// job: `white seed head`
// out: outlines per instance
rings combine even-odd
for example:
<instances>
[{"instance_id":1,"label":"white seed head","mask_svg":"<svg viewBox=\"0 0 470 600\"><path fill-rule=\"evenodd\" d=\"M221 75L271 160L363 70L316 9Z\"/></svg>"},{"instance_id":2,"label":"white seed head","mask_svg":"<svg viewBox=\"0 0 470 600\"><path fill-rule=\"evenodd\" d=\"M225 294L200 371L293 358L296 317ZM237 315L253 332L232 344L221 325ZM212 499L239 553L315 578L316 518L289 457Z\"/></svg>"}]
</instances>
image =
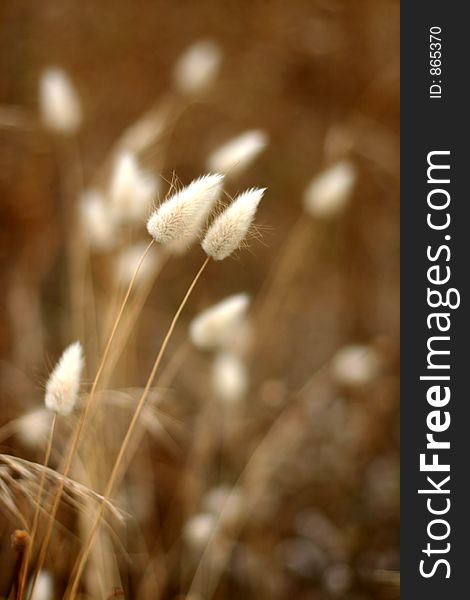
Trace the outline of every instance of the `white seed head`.
<instances>
[{"instance_id":1,"label":"white seed head","mask_svg":"<svg viewBox=\"0 0 470 600\"><path fill-rule=\"evenodd\" d=\"M113 247L116 241L115 223L103 196L99 191L91 190L84 193L80 201L79 206L82 230L91 247L97 250L108 250Z\"/></svg>"},{"instance_id":2,"label":"white seed head","mask_svg":"<svg viewBox=\"0 0 470 600\"><path fill-rule=\"evenodd\" d=\"M230 346L231 341L244 321L247 309L249 305L250 299L248 295L244 293L240 293L229 297L207 309L194 318L190 325L189 332L190 338L193 344L202 349L218 349Z\"/></svg>"},{"instance_id":3,"label":"white seed head","mask_svg":"<svg viewBox=\"0 0 470 600\"><path fill-rule=\"evenodd\" d=\"M123 152L116 158L113 169L110 186L109 195L110 206L115 220L122 223L136 223L144 221L148 215L153 201L157 193L157 180L149 175L142 172L134 155L128 152Z\"/></svg>"},{"instance_id":4,"label":"white seed head","mask_svg":"<svg viewBox=\"0 0 470 600\"><path fill-rule=\"evenodd\" d=\"M304 195L304 208L309 215L319 218L332 218L341 212L346 206L352 192L357 176L356 169L353 164L347 161L341 161L323 172L313 179L306 189Z\"/></svg>"},{"instance_id":5,"label":"white seed head","mask_svg":"<svg viewBox=\"0 0 470 600\"><path fill-rule=\"evenodd\" d=\"M84 360L82 348L80 342L75 342L66 348L51 374L46 384L45 405L48 409L56 412L62 415L69 415L74 409L78 395L80 383L80 379L84 364Z\"/></svg>"},{"instance_id":6,"label":"white seed head","mask_svg":"<svg viewBox=\"0 0 470 600\"><path fill-rule=\"evenodd\" d=\"M261 130L250 130L230 140L225 144L214 151L209 157L207 162L208 166L211 170L224 173L230 175L237 175L250 165L265 148L268 143L268 138L265 132Z\"/></svg>"},{"instance_id":7,"label":"white seed head","mask_svg":"<svg viewBox=\"0 0 470 600\"><path fill-rule=\"evenodd\" d=\"M213 221L206 234L202 243L202 247L206 254L215 260L222 260L229 256L241 246L251 226L259 204L266 189L252 188L238 195L232 203Z\"/></svg>"},{"instance_id":8,"label":"white seed head","mask_svg":"<svg viewBox=\"0 0 470 600\"><path fill-rule=\"evenodd\" d=\"M81 124L82 119L81 108L79 100L75 90L67 74L60 68L53 67L48 69L43 72L40 80L39 91L39 101L41 116L44 124L50 129L61 133L72 134L78 130Z\"/></svg>"},{"instance_id":9,"label":"white seed head","mask_svg":"<svg viewBox=\"0 0 470 600\"><path fill-rule=\"evenodd\" d=\"M43 408L26 413L19 418L17 428L17 433L20 440L25 446L32 448L37 448L41 447L45 444L51 426L52 416L50 412Z\"/></svg>"},{"instance_id":10,"label":"white seed head","mask_svg":"<svg viewBox=\"0 0 470 600\"><path fill-rule=\"evenodd\" d=\"M122 250L117 257L115 265L115 273L116 283L125 286L129 285L141 258L146 249L148 244L144 243L136 243ZM135 282L137 285L144 284L152 279L157 271L160 263L160 254L154 249L147 254L138 271Z\"/></svg>"},{"instance_id":11,"label":"white seed head","mask_svg":"<svg viewBox=\"0 0 470 600\"><path fill-rule=\"evenodd\" d=\"M353 386L359 386L368 383L373 380L379 371L380 363L380 359L375 350L367 346L361 345L348 345L339 350L332 360L331 367L332 373L336 380L340 383Z\"/></svg>"},{"instance_id":12,"label":"white seed head","mask_svg":"<svg viewBox=\"0 0 470 600\"><path fill-rule=\"evenodd\" d=\"M183 93L191 95L205 91L212 83L218 72L222 56L219 46L211 40L202 40L193 44L184 52L175 65L173 73L173 76L176 87Z\"/></svg>"},{"instance_id":13,"label":"white seed head","mask_svg":"<svg viewBox=\"0 0 470 600\"><path fill-rule=\"evenodd\" d=\"M222 189L223 175L217 174L209 174L195 180L178 192L172 195L155 210L147 222L148 233L159 243L166 244L177 241L179 245L185 244L189 246L199 236L206 221L219 196Z\"/></svg>"},{"instance_id":14,"label":"white seed head","mask_svg":"<svg viewBox=\"0 0 470 600\"><path fill-rule=\"evenodd\" d=\"M51 575L48 571L41 570L39 574L35 583L34 590L31 596L30 595L31 600L51 600L54 596L54 589L53 580Z\"/></svg>"},{"instance_id":15,"label":"white seed head","mask_svg":"<svg viewBox=\"0 0 470 600\"><path fill-rule=\"evenodd\" d=\"M249 384L249 379L247 367L240 357L235 354L224 352L218 354L215 358L212 365L212 375L211 379L213 391L220 401L228 406L233 406L239 404L246 395Z\"/></svg>"},{"instance_id":16,"label":"white seed head","mask_svg":"<svg viewBox=\"0 0 470 600\"><path fill-rule=\"evenodd\" d=\"M214 515L210 513L199 513L190 518L186 523L183 530L183 534L187 543L195 549L203 549L207 544L216 527L216 519Z\"/></svg>"},{"instance_id":17,"label":"white seed head","mask_svg":"<svg viewBox=\"0 0 470 600\"><path fill-rule=\"evenodd\" d=\"M241 489L237 487L231 487L225 484L221 484L210 489L203 500L203 508L208 512L213 514L219 518L224 526L230 526L236 523L242 515L245 503L245 499Z\"/></svg>"}]
</instances>

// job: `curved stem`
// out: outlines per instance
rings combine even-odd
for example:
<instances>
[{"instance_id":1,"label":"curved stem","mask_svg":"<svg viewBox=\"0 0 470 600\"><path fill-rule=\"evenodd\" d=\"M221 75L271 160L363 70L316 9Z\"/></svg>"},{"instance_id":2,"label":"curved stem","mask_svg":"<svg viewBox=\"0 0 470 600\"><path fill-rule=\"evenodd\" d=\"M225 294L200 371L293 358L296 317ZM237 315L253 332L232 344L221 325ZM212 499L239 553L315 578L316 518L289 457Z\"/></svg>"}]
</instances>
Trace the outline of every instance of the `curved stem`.
<instances>
[{"instance_id":1,"label":"curved stem","mask_svg":"<svg viewBox=\"0 0 470 600\"><path fill-rule=\"evenodd\" d=\"M112 492L126 451L137 424L156 374L161 363L161 361L177 322L191 294L208 263L210 259L208 256L194 278L177 310L169 327L154 363L152 369L125 436L116 459L104 493L103 498L93 523L87 542L78 559L68 598L73 599L76 595L82 574L84 569L105 509L106 503Z\"/></svg>"},{"instance_id":2,"label":"curved stem","mask_svg":"<svg viewBox=\"0 0 470 600\"><path fill-rule=\"evenodd\" d=\"M78 448L85 423L89 415L97 389L98 384L104 369L115 335L123 314L139 271L144 260L154 243L153 238L140 258L128 287L117 316L115 320L104 351L89 394L83 411L78 422L71 445L70 449L67 455L63 472L64 478L61 479L59 486L51 511L45 536L41 547L37 565L31 588L30 598L31 598L38 575L44 563L55 519L59 506L65 483L65 477L67 477L71 468L74 456Z\"/></svg>"}]
</instances>

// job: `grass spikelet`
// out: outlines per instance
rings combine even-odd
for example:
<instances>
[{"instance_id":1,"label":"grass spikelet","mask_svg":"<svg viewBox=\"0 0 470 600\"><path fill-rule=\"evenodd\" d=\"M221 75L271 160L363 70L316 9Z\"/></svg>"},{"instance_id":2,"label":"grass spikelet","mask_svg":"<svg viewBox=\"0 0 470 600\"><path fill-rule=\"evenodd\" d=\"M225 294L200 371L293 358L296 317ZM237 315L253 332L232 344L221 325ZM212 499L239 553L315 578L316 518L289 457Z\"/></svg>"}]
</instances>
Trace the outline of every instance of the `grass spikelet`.
<instances>
[{"instance_id":1,"label":"grass spikelet","mask_svg":"<svg viewBox=\"0 0 470 600\"><path fill-rule=\"evenodd\" d=\"M195 180L178 192L174 194L157 208L150 217L147 224L147 230L154 240L162 244L168 244L176 241L185 243L189 245L198 237L207 218L221 192L223 179L223 175L217 174L209 174Z\"/></svg>"},{"instance_id":2,"label":"grass spikelet","mask_svg":"<svg viewBox=\"0 0 470 600\"><path fill-rule=\"evenodd\" d=\"M66 72L59 68L55 67L51 67L44 71L40 79L39 92L39 102L42 120L45 126L54 131L64 134L74 134L79 128L81 124L82 118L80 102L73 86Z\"/></svg>"},{"instance_id":3,"label":"grass spikelet","mask_svg":"<svg viewBox=\"0 0 470 600\"><path fill-rule=\"evenodd\" d=\"M261 130L249 130L230 140L216 150L208 157L207 164L210 170L224 173L231 176L237 175L249 166L267 146L268 142L268 138L265 132Z\"/></svg>"},{"instance_id":4,"label":"grass spikelet","mask_svg":"<svg viewBox=\"0 0 470 600\"><path fill-rule=\"evenodd\" d=\"M220 401L228 406L238 404L245 396L247 392L249 383L248 374L245 364L236 354L226 352L222 352L215 357L212 367L212 389Z\"/></svg>"},{"instance_id":5,"label":"grass spikelet","mask_svg":"<svg viewBox=\"0 0 470 600\"><path fill-rule=\"evenodd\" d=\"M80 212L81 224L84 237L88 240L90 246L96 250L108 250L112 248L116 241L116 234L114 220L102 194L96 190L90 190L84 193L80 201Z\"/></svg>"},{"instance_id":6,"label":"grass spikelet","mask_svg":"<svg viewBox=\"0 0 470 600\"><path fill-rule=\"evenodd\" d=\"M243 293L233 295L206 309L193 319L190 325L189 333L192 343L196 346L202 349L220 349L226 347L242 324L250 301L249 295Z\"/></svg>"},{"instance_id":7,"label":"grass spikelet","mask_svg":"<svg viewBox=\"0 0 470 600\"><path fill-rule=\"evenodd\" d=\"M143 173L138 164L136 157L132 153L124 152L117 156L115 161L111 179L109 194L110 205L112 213L116 221L122 223L131 223L142 222L148 214L152 202L157 192L157 183L155 179L149 175Z\"/></svg>"},{"instance_id":8,"label":"grass spikelet","mask_svg":"<svg viewBox=\"0 0 470 600\"><path fill-rule=\"evenodd\" d=\"M228 257L241 246L251 226L259 204L266 189L255 188L251 188L237 196L227 209L220 214L213 222L207 232L202 243L202 247L206 254L215 260L222 260Z\"/></svg>"},{"instance_id":9,"label":"grass spikelet","mask_svg":"<svg viewBox=\"0 0 470 600\"><path fill-rule=\"evenodd\" d=\"M357 177L356 170L353 164L345 160L338 163L324 171L312 180L305 191L304 196L304 206L305 210L310 216L327 219L335 216L341 212L347 204L354 186Z\"/></svg>"},{"instance_id":10,"label":"grass spikelet","mask_svg":"<svg viewBox=\"0 0 470 600\"><path fill-rule=\"evenodd\" d=\"M206 90L216 77L222 57L219 46L214 42L210 40L200 40L192 45L184 52L175 65L173 72L173 78L176 86L179 91L185 94L191 95L198 94Z\"/></svg>"},{"instance_id":11,"label":"grass spikelet","mask_svg":"<svg viewBox=\"0 0 470 600\"><path fill-rule=\"evenodd\" d=\"M61 415L69 415L74 409L78 396L80 383L80 379L84 364L84 360L82 348L80 342L75 342L66 349L52 372L46 384L45 405L48 409L56 412Z\"/></svg>"}]
</instances>

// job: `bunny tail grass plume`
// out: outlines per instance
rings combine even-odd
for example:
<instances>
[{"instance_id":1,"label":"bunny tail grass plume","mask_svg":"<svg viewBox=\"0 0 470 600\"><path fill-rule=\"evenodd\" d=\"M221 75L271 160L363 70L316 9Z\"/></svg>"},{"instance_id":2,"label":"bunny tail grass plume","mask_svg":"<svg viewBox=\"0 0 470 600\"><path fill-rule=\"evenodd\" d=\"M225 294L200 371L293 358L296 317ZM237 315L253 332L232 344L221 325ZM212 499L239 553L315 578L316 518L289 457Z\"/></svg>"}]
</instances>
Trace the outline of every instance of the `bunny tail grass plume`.
<instances>
[{"instance_id":1,"label":"bunny tail grass plume","mask_svg":"<svg viewBox=\"0 0 470 600\"><path fill-rule=\"evenodd\" d=\"M238 404L245 396L247 392L249 384L248 372L245 364L237 355L230 353L222 352L215 357L212 366L212 389L219 400L224 404L228 406L233 406Z\"/></svg>"},{"instance_id":2,"label":"bunny tail grass plume","mask_svg":"<svg viewBox=\"0 0 470 600\"><path fill-rule=\"evenodd\" d=\"M32 595L28 596L31 600L51 600L54 596L54 589L53 580L51 575L48 571L41 570L37 578ZM29 592L31 595L31 590Z\"/></svg>"},{"instance_id":3,"label":"bunny tail grass plume","mask_svg":"<svg viewBox=\"0 0 470 600\"><path fill-rule=\"evenodd\" d=\"M176 86L179 91L185 94L191 95L200 93L206 90L214 80L218 71L222 56L219 46L214 42L210 40L202 40L193 44L184 52L175 65L173 72L173 78Z\"/></svg>"},{"instance_id":4,"label":"bunny tail grass plume","mask_svg":"<svg viewBox=\"0 0 470 600\"><path fill-rule=\"evenodd\" d=\"M150 217L147 223L147 229L150 235L158 242L162 244L168 244L172 242L185 243L189 246L199 236L208 216L220 194L222 187L223 175L217 174L208 174L195 180L161 204Z\"/></svg>"},{"instance_id":5,"label":"bunny tail grass plume","mask_svg":"<svg viewBox=\"0 0 470 600\"><path fill-rule=\"evenodd\" d=\"M149 175L142 172L134 155L128 152L123 152L116 158L112 173L109 194L110 205L113 216L117 222L124 223L134 223L143 221L148 215L153 200L157 192L157 183L155 179Z\"/></svg>"},{"instance_id":6,"label":"bunny tail grass plume","mask_svg":"<svg viewBox=\"0 0 470 600\"><path fill-rule=\"evenodd\" d=\"M199 513L191 517L185 524L183 530L183 536L188 545L194 550L203 550L216 529L217 523L216 516L210 513Z\"/></svg>"},{"instance_id":7,"label":"bunny tail grass plume","mask_svg":"<svg viewBox=\"0 0 470 600\"><path fill-rule=\"evenodd\" d=\"M266 147L268 143L268 138L265 132L261 130L250 130L232 139L214 151L209 157L207 162L208 166L211 170L224 173L228 175L237 175L250 165Z\"/></svg>"},{"instance_id":8,"label":"bunny tail grass plume","mask_svg":"<svg viewBox=\"0 0 470 600\"><path fill-rule=\"evenodd\" d=\"M319 218L332 218L341 212L347 204L357 178L357 174L355 166L351 163L345 160L340 162L329 168L313 179L306 189L304 195L304 207L306 212L311 216Z\"/></svg>"},{"instance_id":9,"label":"bunny tail grass plume","mask_svg":"<svg viewBox=\"0 0 470 600\"><path fill-rule=\"evenodd\" d=\"M82 118L80 102L71 82L67 74L59 68L53 67L45 70L41 76L39 88L39 103L42 120L45 126L57 132L68 134L73 134L78 130L81 124Z\"/></svg>"},{"instance_id":10,"label":"bunny tail grass plume","mask_svg":"<svg viewBox=\"0 0 470 600\"><path fill-rule=\"evenodd\" d=\"M355 344L351 344L340 349L332 359L331 368L333 376L338 383L351 386L359 386L364 385L372 381L377 375L379 371L381 362L378 353L372 348L365 345Z\"/></svg>"},{"instance_id":11,"label":"bunny tail grass plume","mask_svg":"<svg viewBox=\"0 0 470 600\"><path fill-rule=\"evenodd\" d=\"M30 448L38 448L45 444L46 440L51 428L52 416L50 412L44 408L40 408L27 413L21 416L18 420L18 426L17 433L21 443Z\"/></svg>"},{"instance_id":12,"label":"bunny tail grass plume","mask_svg":"<svg viewBox=\"0 0 470 600\"><path fill-rule=\"evenodd\" d=\"M75 342L66 348L51 374L46 385L45 404L47 408L62 415L69 415L74 409L78 395L80 383L80 379L84 364L84 360L82 348L80 342Z\"/></svg>"},{"instance_id":13,"label":"bunny tail grass plume","mask_svg":"<svg viewBox=\"0 0 470 600\"><path fill-rule=\"evenodd\" d=\"M190 325L189 332L191 342L197 347L204 349L218 349L226 347L230 342L243 323L250 300L249 296L243 292L229 297L205 310L193 319Z\"/></svg>"},{"instance_id":14,"label":"bunny tail grass plume","mask_svg":"<svg viewBox=\"0 0 470 600\"><path fill-rule=\"evenodd\" d=\"M89 190L82 195L79 208L80 212L80 217L83 234L93 249L102 251L111 249L114 245L116 241L116 237L115 224L108 206L105 201L103 196L99 191L93 190Z\"/></svg>"},{"instance_id":15,"label":"bunny tail grass plume","mask_svg":"<svg viewBox=\"0 0 470 600\"><path fill-rule=\"evenodd\" d=\"M266 189L252 188L238 195L228 208L217 217L210 226L202 243L202 247L206 254L215 260L223 260L240 247L244 240L252 223L259 204Z\"/></svg>"}]
</instances>

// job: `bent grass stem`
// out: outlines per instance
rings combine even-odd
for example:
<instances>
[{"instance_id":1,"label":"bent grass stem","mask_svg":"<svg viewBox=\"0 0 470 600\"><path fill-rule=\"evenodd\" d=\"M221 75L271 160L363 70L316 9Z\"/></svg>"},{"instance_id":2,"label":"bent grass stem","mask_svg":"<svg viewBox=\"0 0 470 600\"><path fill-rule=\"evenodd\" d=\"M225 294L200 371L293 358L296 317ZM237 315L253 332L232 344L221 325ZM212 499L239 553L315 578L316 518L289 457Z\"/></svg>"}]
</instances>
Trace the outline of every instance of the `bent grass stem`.
<instances>
[{"instance_id":1,"label":"bent grass stem","mask_svg":"<svg viewBox=\"0 0 470 600\"><path fill-rule=\"evenodd\" d=\"M139 400L114 464L113 468L104 492L102 501L96 515L86 544L77 560L75 571L69 593L66 597L73 599L76 597L81 577L83 572L104 512L106 504L113 490L121 465L135 429L137 425L142 411L160 365L165 351L181 314L190 296L207 265L211 258L207 257L191 283L170 324L155 361L142 394Z\"/></svg>"}]
</instances>

